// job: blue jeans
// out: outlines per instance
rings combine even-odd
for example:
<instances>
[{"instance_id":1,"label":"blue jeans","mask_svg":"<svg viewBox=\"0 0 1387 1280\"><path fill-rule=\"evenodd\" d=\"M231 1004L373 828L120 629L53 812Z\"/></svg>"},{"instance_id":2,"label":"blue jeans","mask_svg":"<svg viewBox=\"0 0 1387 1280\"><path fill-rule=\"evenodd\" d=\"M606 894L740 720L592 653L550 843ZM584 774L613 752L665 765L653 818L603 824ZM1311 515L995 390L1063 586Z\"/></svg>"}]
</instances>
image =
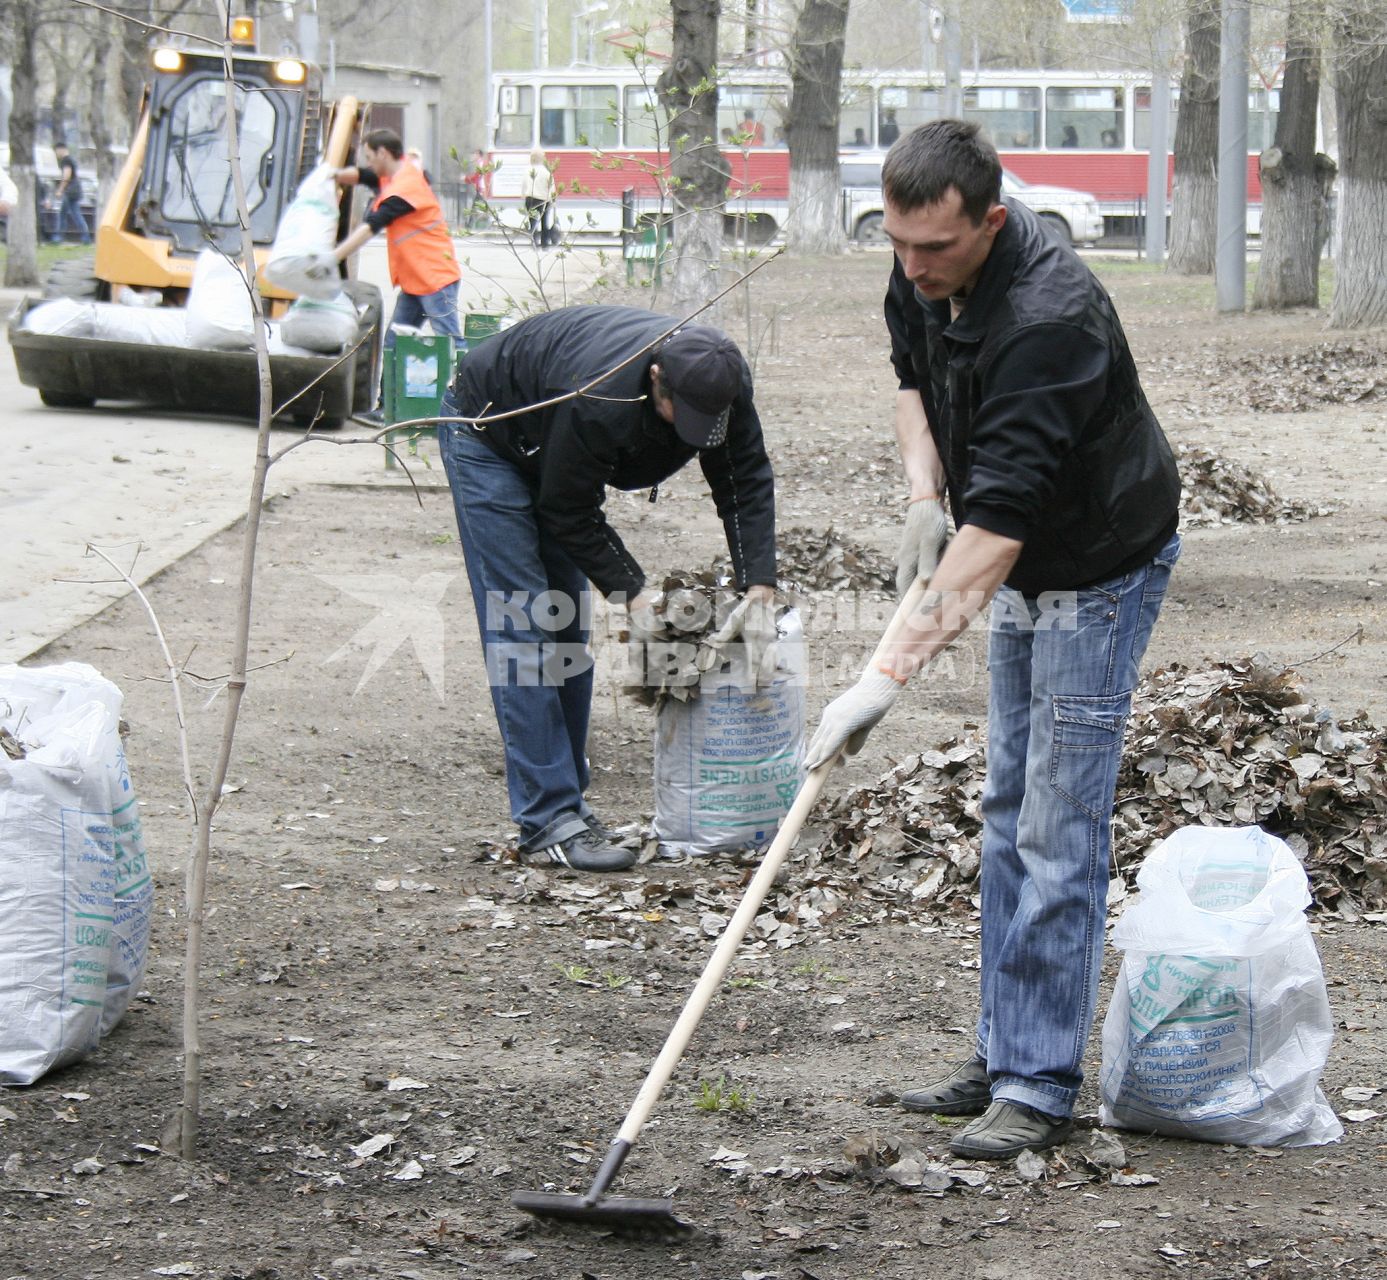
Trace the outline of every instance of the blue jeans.
<instances>
[{"instance_id":1,"label":"blue jeans","mask_svg":"<svg viewBox=\"0 0 1387 1280\"><path fill-rule=\"evenodd\" d=\"M504 748L511 816L519 827L522 849L538 849L581 832L591 811L584 798L589 779L586 745L593 685L588 639L589 585L567 554L544 538L535 516L536 483L493 452L470 425L441 423L439 427L440 452L451 490L484 652L493 705ZM442 399L441 417L459 413L451 391Z\"/></svg>"},{"instance_id":2,"label":"blue jeans","mask_svg":"<svg viewBox=\"0 0 1387 1280\"><path fill-rule=\"evenodd\" d=\"M91 240L91 232L81 208L80 198L76 193L69 191L63 194L55 224L54 239L62 242L68 230L75 230L84 244Z\"/></svg>"},{"instance_id":3,"label":"blue jeans","mask_svg":"<svg viewBox=\"0 0 1387 1280\"><path fill-rule=\"evenodd\" d=\"M388 349L393 347L395 341L394 326L418 327L427 319L434 334L438 336L448 335L460 342L463 335L458 312L459 282L456 281L433 293L424 295L414 295L401 290L397 298L390 326L386 330L383 346Z\"/></svg>"},{"instance_id":4,"label":"blue jeans","mask_svg":"<svg viewBox=\"0 0 1387 1280\"><path fill-rule=\"evenodd\" d=\"M1177 534L1151 562L1120 577L1076 592L1031 598L1004 587L993 601L989 647L990 693L986 779L983 792L981 1009L976 1048L992 1079L992 1099L1016 1102L1056 1116L1070 1115L1083 1077L1082 1060L1094 1017L1105 928L1112 809L1124 731L1141 662L1181 546Z\"/></svg>"}]
</instances>

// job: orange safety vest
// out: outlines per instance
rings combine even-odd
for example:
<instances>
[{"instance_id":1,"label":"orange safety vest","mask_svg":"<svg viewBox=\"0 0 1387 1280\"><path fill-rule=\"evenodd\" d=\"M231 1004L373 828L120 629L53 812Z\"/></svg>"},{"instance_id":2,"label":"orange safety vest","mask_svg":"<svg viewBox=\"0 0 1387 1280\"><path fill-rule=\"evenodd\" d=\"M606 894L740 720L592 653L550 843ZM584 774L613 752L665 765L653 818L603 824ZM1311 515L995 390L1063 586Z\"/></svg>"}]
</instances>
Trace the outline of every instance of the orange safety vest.
<instances>
[{"instance_id":1,"label":"orange safety vest","mask_svg":"<svg viewBox=\"0 0 1387 1280\"><path fill-rule=\"evenodd\" d=\"M382 177L379 194L373 204L375 210L390 196L398 196L412 206L411 212L396 219L386 227L389 267L392 282L409 294L418 296L432 294L460 279L460 272L441 207L434 193L418 167L405 160L390 178Z\"/></svg>"}]
</instances>

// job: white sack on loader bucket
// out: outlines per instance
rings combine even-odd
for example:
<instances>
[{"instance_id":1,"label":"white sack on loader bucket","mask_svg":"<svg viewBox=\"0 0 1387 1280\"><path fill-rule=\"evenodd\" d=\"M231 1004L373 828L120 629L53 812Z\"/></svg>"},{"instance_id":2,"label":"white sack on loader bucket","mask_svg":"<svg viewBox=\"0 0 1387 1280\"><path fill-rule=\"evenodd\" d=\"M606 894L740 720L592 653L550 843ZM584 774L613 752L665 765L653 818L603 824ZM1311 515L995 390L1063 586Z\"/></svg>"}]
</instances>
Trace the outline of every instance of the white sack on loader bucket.
<instances>
[{"instance_id":1,"label":"white sack on loader bucket","mask_svg":"<svg viewBox=\"0 0 1387 1280\"><path fill-rule=\"evenodd\" d=\"M306 272L315 257L335 249L338 222L338 202L334 166L322 163L305 177L281 221L264 270L265 277L279 288L310 298L330 301L341 289L341 278L314 279Z\"/></svg>"},{"instance_id":2,"label":"white sack on loader bucket","mask_svg":"<svg viewBox=\"0 0 1387 1280\"><path fill-rule=\"evenodd\" d=\"M20 745L20 759L0 752L0 973L0 1084L30 1084L49 1070L81 1059L117 1024L142 979L147 958L153 892L136 801L119 735L121 691L88 665L69 663L45 668L0 667L0 723Z\"/></svg>"},{"instance_id":3,"label":"white sack on loader bucket","mask_svg":"<svg viewBox=\"0 0 1387 1280\"><path fill-rule=\"evenodd\" d=\"M319 353L338 354L355 339L358 327L356 307L345 292L338 292L334 298L323 300L303 296L292 303L281 324L281 334L285 343Z\"/></svg>"},{"instance_id":4,"label":"white sack on loader bucket","mask_svg":"<svg viewBox=\"0 0 1387 1280\"><path fill-rule=\"evenodd\" d=\"M216 350L248 350L253 346L254 312L246 282L238 266L213 249L204 249L198 254L186 309L187 342L193 347Z\"/></svg>"}]
</instances>

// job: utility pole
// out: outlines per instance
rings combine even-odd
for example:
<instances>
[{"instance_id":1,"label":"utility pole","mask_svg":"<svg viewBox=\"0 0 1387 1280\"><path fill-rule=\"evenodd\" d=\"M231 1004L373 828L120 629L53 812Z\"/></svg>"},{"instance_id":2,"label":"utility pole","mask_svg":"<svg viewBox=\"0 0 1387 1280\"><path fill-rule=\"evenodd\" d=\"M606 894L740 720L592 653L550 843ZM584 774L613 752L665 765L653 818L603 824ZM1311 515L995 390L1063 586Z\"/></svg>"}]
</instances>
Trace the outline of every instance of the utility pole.
<instances>
[{"instance_id":1,"label":"utility pole","mask_svg":"<svg viewBox=\"0 0 1387 1280\"><path fill-rule=\"evenodd\" d=\"M1249 80L1249 13L1247 0L1222 0L1221 64L1219 116L1219 156L1217 182L1217 234L1215 264L1216 306L1220 314L1245 311L1246 288L1247 128Z\"/></svg>"},{"instance_id":2,"label":"utility pole","mask_svg":"<svg viewBox=\"0 0 1387 1280\"><path fill-rule=\"evenodd\" d=\"M1149 107L1149 143L1145 248L1148 261L1156 266L1164 263L1166 251L1166 209L1169 168L1170 77L1168 66L1168 34L1163 27L1158 31L1151 78L1151 97Z\"/></svg>"}]
</instances>

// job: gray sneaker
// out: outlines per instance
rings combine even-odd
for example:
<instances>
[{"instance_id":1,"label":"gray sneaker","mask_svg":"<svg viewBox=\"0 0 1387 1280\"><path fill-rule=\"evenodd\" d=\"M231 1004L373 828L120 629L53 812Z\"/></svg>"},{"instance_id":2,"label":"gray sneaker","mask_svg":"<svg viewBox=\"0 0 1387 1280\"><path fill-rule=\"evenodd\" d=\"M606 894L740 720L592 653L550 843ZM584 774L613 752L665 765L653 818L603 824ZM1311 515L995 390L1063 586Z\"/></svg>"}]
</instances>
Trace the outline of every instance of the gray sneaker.
<instances>
[{"instance_id":1,"label":"gray sneaker","mask_svg":"<svg viewBox=\"0 0 1387 1280\"><path fill-rule=\"evenodd\" d=\"M957 1157L975 1160L1010 1160L1025 1151L1040 1151L1057 1145L1069 1137L1074 1125L1070 1118L1048 1115L1021 1104L1003 1101L993 1103L983 1115L971 1123L950 1142L950 1152Z\"/></svg>"},{"instance_id":2,"label":"gray sneaker","mask_svg":"<svg viewBox=\"0 0 1387 1280\"><path fill-rule=\"evenodd\" d=\"M523 860L530 863L550 863L569 867L575 870L597 872L622 871L634 866L637 856L636 850L617 848L587 828L565 839L522 853Z\"/></svg>"},{"instance_id":3,"label":"gray sneaker","mask_svg":"<svg viewBox=\"0 0 1387 1280\"><path fill-rule=\"evenodd\" d=\"M905 1092L900 1095L900 1105L907 1110L949 1116L978 1115L986 1111L991 1102L990 1083L986 1065L979 1057L973 1056L939 1080L922 1088Z\"/></svg>"}]
</instances>

